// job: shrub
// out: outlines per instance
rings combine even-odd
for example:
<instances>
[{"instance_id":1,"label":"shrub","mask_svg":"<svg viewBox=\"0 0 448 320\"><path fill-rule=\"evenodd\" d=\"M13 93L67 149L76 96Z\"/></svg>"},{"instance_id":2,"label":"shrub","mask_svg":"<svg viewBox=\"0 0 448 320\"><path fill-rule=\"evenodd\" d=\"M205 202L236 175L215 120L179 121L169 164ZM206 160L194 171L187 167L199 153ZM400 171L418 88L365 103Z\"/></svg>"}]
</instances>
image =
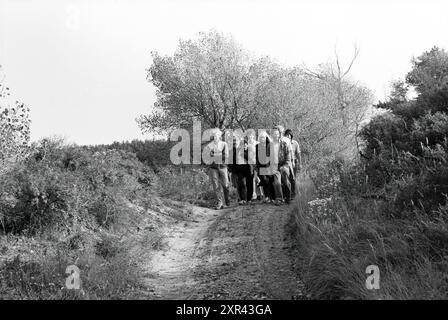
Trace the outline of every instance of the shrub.
<instances>
[{"instance_id":1,"label":"shrub","mask_svg":"<svg viewBox=\"0 0 448 320\"><path fill-rule=\"evenodd\" d=\"M447 279L446 275L448 250L448 217L446 213L448 186L447 143L443 133L446 128L444 114L427 114L416 120L411 133L399 139L404 143L380 144L379 152L369 152L371 158L359 164L330 163L313 178L318 190L311 196L307 189L312 187L301 185L300 195L307 194L306 200L300 199L294 211L298 228L298 238L302 252L300 263L306 288L310 297L318 299L445 299L448 295ZM370 264L378 265L381 273L380 291L367 290L364 285L366 277L365 269ZM429 142L421 143L417 153L415 146L427 133ZM377 139L381 141L384 131L380 130Z\"/></svg>"},{"instance_id":2,"label":"shrub","mask_svg":"<svg viewBox=\"0 0 448 320\"><path fill-rule=\"evenodd\" d=\"M407 84L415 86L419 95L415 100L406 100L403 94L393 94L391 100L378 106L390 110L373 119L359 133L363 141L362 160L356 163L322 163L320 172L312 176L317 190L311 195L311 185L301 184L299 192L304 198L299 200L294 211L298 231L297 235L302 253L299 259L306 288L311 297L319 299L446 299L448 295L448 227L447 203L448 185L448 124L447 105L448 55L445 51L435 48L413 61L414 67L407 77ZM367 290L365 286L366 266L374 264L380 268L380 290Z\"/></svg>"},{"instance_id":3,"label":"shrub","mask_svg":"<svg viewBox=\"0 0 448 320\"><path fill-rule=\"evenodd\" d=\"M299 198L294 209L294 214L297 227L297 239L300 254L297 258L301 277L305 284L306 293L314 299L446 299L448 292L446 272L448 251L448 221L444 206L440 208L437 214L430 216L414 207L413 216L387 216L385 208L388 202L364 198L360 195L343 196L336 194L329 201L312 200L315 196L312 183L299 183ZM366 267L373 264L380 268L380 290L367 290L365 286L366 274Z\"/></svg>"},{"instance_id":4,"label":"shrub","mask_svg":"<svg viewBox=\"0 0 448 320\"><path fill-rule=\"evenodd\" d=\"M206 205L214 200L214 194L207 174L205 169L200 167L196 168L184 168L182 173L180 167L168 166L160 169L158 175L160 179L159 187L158 188L160 195L174 200L191 202L190 203Z\"/></svg>"},{"instance_id":5,"label":"shrub","mask_svg":"<svg viewBox=\"0 0 448 320\"><path fill-rule=\"evenodd\" d=\"M127 203L148 194L153 186L154 178L153 172L136 159L135 155L122 151L112 150L92 153L73 146L62 146L58 141L44 140L34 148L34 152L23 162L16 164L9 174L0 176L0 207L2 226L6 232L27 232L31 234L50 228L54 228L66 233L82 226L93 229L98 226L107 227L111 226L118 215L126 214L128 210Z\"/></svg>"},{"instance_id":6,"label":"shrub","mask_svg":"<svg viewBox=\"0 0 448 320\"><path fill-rule=\"evenodd\" d=\"M128 253L130 248L127 244L119 243L114 239L105 236L97 241L88 234L77 234L67 241L58 244L43 242L40 249L36 249L31 240L22 237L14 239L6 243L13 252L14 242L21 241L19 250L27 253L17 254L0 265L0 299L77 299L130 299L141 298L145 290L140 283L140 276L143 271L132 257ZM67 290L65 281L69 274L65 273L67 266L77 264L80 270L81 290ZM79 241L84 244L73 247L74 243Z\"/></svg>"}]
</instances>

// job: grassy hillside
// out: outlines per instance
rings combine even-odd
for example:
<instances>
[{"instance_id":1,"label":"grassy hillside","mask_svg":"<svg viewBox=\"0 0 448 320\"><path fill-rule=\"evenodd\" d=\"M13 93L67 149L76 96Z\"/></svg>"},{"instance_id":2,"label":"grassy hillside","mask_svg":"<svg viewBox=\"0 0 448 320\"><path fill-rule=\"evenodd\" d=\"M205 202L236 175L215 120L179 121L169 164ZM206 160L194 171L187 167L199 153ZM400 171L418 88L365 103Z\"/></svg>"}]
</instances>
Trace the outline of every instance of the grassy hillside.
<instances>
[{"instance_id":1,"label":"grassy hillside","mask_svg":"<svg viewBox=\"0 0 448 320\"><path fill-rule=\"evenodd\" d=\"M377 105L387 112L374 118L359 134L364 146L361 150L361 158L356 164L339 161L328 162L310 171L310 177L304 176L300 182L301 195L294 211L298 228L297 233L298 243L305 255L299 258L305 283L311 297L319 299L373 299L446 299L448 295L448 209L447 201L448 187L448 52L435 48L413 60L414 67L403 82L397 85L389 101ZM380 272L380 290L366 290L367 265L378 265ZM418 96L410 101L406 97L406 90L410 85L417 89Z\"/></svg>"},{"instance_id":2,"label":"grassy hillside","mask_svg":"<svg viewBox=\"0 0 448 320\"><path fill-rule=\"evenodd\" d=\"M188 207L167 202L158 197L158 178L150 167L140 162L133 153L120 150L95 151L73 146L68 146L56 140L44 140L32 148L24 161L16 163L0 176L0 298L7 299L119 299L144 297L148 288L142 288L139 281L143 274L142 264L154 248L162 245L163 240L158 231L161 225L169 223L169 219L186 217L189 211ZM67 290L65 284L66 268L74 263L81 271L82 291Z\"/></svg>"}]
</instances>

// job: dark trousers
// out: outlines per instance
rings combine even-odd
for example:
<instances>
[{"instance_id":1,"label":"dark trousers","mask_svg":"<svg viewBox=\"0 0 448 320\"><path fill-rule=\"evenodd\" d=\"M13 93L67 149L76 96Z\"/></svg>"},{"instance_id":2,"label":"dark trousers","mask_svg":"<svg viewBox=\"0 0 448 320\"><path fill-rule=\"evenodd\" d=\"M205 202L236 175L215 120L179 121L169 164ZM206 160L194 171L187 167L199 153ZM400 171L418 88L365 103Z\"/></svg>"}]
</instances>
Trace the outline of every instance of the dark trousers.
<instances>
[{"instance_id":1,"label":"dark trousers","mask_svg":"<svg viewBox=\"0 0 448 320\"><path fill-rule=\"evenodd\" d=\"M252 199L253 191L253 174L249 168L245 169L239 170L236 172L237 180L237 187L238 193L240 200L249 201Z\"/></svg>"},{"instance_id":2,"label":"dark trousers","mask_svg":"<svg viewBox=\"0 0 448 320\"><path fill-rule=\"evenodd\" d=\"M296 195L296 182L295 177L291 175L290 177L291 193L291 198L294 199Z\"/></svg>"},{"instance_id":3,"label":"dark trousers","mask_svg":"<svg viewBox=\"0 0 448 320\"><path fill-rule=\"evenodd\" d=\"M294 199L296 195L296 187L297 189L296 182L297 172L296 167L294 167L291 172L290 177L291 191L291 198Z\"/></svg>"},{"instance_id":4,"label":"dark trousers","mask_svg":"<svg viewBox=\"0 0 448 320\"><path fill-rule=\"evenodd\" d=\"M291 174L293 177L293 173L289 165L285 165L280 167L281 180L283 195L284 195L284 199L286 202L290 202L292 194L291 178ZM295 187L295 183L293 183L294 185ZM294 191L295 193L295 188Z\"/></svg>"},{"instance_id":5,"label":"dark trousers","mask_svg":"<svg viewBox=\"0 0 448 320\"><path fill-rule=\"evenodd\" d=\"M267 175L259 175L260 181L260 185L262 186L265 197L268 197L273 200L278 199L282 199L283 197L282 189L281 184L281 177L279 173L275 173L277 174Z\"/></svg>"}]
</instances>

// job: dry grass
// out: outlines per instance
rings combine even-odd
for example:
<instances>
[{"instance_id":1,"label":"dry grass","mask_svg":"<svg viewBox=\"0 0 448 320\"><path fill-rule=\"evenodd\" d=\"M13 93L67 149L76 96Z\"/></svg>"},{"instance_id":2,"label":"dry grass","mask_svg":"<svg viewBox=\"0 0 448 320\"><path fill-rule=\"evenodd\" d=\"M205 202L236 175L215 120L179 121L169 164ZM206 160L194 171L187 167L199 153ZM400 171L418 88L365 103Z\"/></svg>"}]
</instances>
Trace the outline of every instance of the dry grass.
<instances>
[{"instance_id":1,"label":"dry grass","mask_svg":"<svg viewBox=\"0 0 448 320\"><path fill-rule=\"evenodd\" d=\"M330 202L323 218L315 216L323 213L313 211L308 202L316 197L316 189L310 178L304 175L299 180L298 192L299 196L293 211L296 224L296 233L300 254L298 258L301 273L308 295L313 299L446 299L448 295L448 268L447 241L448 233L446 221L431 221L427 218L421 217L411 220L392 219L381 214L384 204L376 201L355 198L347 199L335 199ZM365 282L368 275L365 272L367 265L378 265L380 272L380 290L366 290Z\"/></svg>"},{"instance_id":2,"label":"dry grass","mask_svg":"<svg viewBox=\"0 0 448 320\"><path fill-rule=\"evenodd\" d=\"M147 262L153 252L165 246L164 237L160 230L163 225L178 219L188 219L192 209L188 206L154 197L151 208L146 209L130 204L128 215L117 220L107 229L77 231L67 237L53 232L31 238L17 235L0 235L0 299L117 299L146 299L150 289L142 285L142 278L146 272ZM81 282L82 290L68 290L64 284L68 275L64 273L67 266L75 264L81 271Z\"/></svg>"}]
</instances>

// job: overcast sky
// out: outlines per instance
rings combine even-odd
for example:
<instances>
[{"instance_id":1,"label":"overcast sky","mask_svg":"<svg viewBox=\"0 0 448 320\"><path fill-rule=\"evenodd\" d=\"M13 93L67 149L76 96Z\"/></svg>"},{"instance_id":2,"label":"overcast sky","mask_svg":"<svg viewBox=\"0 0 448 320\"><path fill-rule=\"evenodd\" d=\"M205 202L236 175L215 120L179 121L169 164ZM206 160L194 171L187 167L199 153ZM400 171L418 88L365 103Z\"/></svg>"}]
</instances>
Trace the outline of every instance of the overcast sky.
<instances>
[{"instance_id":1,"label":"overcast sky","mask_svg":"<svg viewBox=\"0 0 448 320\"><path fill-rule=\"evenodd\" d=\"M306 65L313 67L332 58L335 46L343 60L350 60L354 42L360 47L360 53L351 75L374 91L376 99L384 99L392 80L403 77L410 68L410 59L435 45L448 49L448 1L387 1L383 0L365 1L240 1L166 1L141 1L95 0L83 1L43 0L0 0L0 63L3 67L7 82L16 98L28 104L31 109L33 141L48 135L60 135L77 144L107 143L143 137L134 121L138 115L149 112L155 100L154 89L146 80L146 70L151 64L150 51L158 51L163 54L172 54L178 45L179 38L193 38L198 32L212 29L233 35L238 42L257 56L268 55L286 65Z\"/></svg>"}]
</instances>

